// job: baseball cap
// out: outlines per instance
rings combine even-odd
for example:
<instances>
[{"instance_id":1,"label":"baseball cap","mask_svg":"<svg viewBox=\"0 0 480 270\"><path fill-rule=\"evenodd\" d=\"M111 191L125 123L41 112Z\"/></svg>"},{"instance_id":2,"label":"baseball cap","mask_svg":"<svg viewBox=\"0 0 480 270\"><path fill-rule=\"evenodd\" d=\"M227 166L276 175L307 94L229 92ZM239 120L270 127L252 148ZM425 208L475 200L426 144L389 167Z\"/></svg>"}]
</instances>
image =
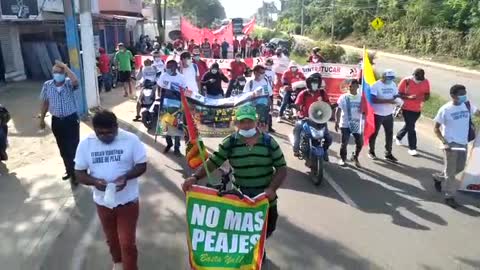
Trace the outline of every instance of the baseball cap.
<instances>
[{"instance_id":1,"label":"baseball cap","mask_svg":"<svg viewBox=\"0 0 480 270\"><path fill-rule=\"evenodd\" d=\"M240 121L244 119L249 119L255 121L257 120L257 113L255 107L254 107L250 105L243 105L236 110L235 117L237 121Z\"/></svg>"},{"instance_id":2,"label":"baseball cap","mask_svg":"<svg viewBox=\"0 0 480 270\"><path fill-rule=\"evenodd\" d=\"M386 69L383 73L384 76L388 78L388 77L393 78L395 78L395 72L391 69Z\"/></svg>"}]
</instances>

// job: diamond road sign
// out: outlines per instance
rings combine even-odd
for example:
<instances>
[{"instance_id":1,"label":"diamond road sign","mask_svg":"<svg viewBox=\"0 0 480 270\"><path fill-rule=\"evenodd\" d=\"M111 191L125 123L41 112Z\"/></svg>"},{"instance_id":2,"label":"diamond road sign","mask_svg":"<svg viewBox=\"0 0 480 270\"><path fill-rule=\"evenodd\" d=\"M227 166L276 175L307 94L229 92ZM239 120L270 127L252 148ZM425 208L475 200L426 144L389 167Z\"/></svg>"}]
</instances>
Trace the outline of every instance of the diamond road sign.
<instances>
[{"instance_id":1,"label":"diamond road sign","mask_svg":"<svg viewBox=\"0 0 480 270\"><path fill-rule=\"evenodd\" d=\"M384 24L383 20L380 18L379 17L375 18L371 23L371 26L376 30L378 31L379 30L382 28L383 28Z\"/></svg>"}]
</instances>

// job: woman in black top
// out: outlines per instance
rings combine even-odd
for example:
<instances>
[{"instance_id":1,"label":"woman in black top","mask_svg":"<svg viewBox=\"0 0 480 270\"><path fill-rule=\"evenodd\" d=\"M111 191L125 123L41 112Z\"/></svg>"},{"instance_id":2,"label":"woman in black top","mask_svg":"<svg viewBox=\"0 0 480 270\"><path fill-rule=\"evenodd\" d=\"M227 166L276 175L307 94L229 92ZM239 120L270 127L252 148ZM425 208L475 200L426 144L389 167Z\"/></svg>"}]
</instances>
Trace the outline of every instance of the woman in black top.
<instances>
[{"instance_id":1,"label":"woman in black top","mask_svg":"<svg viewBox=\"0 0 480 270\"><path fill-rule=\"evenodd\" d=\"M222 73L219 67L218 63L213 63L209 71L205 73L203 77L201 82L202 86L205 86L206 90L205 97L215 99L220 99L224 97L224 92L222 86L222 81L228 84L229 79Z\"/></svg>"}]
</instances>

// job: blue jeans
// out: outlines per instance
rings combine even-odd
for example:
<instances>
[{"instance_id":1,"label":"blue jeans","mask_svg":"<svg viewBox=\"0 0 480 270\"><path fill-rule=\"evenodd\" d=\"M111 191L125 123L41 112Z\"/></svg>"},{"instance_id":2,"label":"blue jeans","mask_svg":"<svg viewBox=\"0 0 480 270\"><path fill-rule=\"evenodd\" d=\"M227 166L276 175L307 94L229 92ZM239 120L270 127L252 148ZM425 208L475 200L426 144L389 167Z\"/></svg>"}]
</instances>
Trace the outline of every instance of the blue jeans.
<instances>
[{"instance_id":1,"label":"blue jeans","mask_svg":"<svg viewBox=\"0 0 480 270\"><path fill-rule=\"evenodd\" d=\"M284 96L282 100L282 103L280 108L279 115L281 118L283 115L285 110L290 103L291 101L291 91L286 91Z\"/></svg>"},{"instance_id":2,"label":"blue jeans","mask_svg":"<svg viewBox=\"0 0 480 270\"><path fill-rule=\"evenodd\" d=\"M174 142L173 144L172 136L166 136L167 147L170 147L174 145L174 150L179 151L180 147L180 136L174 136Z\"/></svg>"},{"instance_id":3,"label":"blue jeans","mask_svg":"<svg viewBox=\"0 0 480 270\"><path fill-rule=\"evenodd\" d=\"M294 153L299 151L300 143L300 138L303 127L303 124L305 120L301 120L296 122L293 132L294 136L294 144L293 149ZM325 151L326 154L333 141L333 139L329 132L327 124L324 124L325 130L324 137L323 148Z\"/></svg>"},{"instance_id":4,"label":"blue jeans","mask_svg":"<svg viewBox=\"0 0 480 270\"><path fill-rule=\"evenodd\" d=\"M106 92L110 91L112 87L112 78L110 73L102 73L101 79L102 81L102 85L98 88L101 89L103 87Z\"/></svg>"},{"instance_id":5,"label":"blue jeans","mask_svg":"<svg viewBox=\"0 0 480 270\"><path fill-rule=\"evenodd\" d=\"M5 124L4 126L0 126L0 152L2 152L6 151L7 145L7 140L8 128Z\"/></svg>"}]
</instances>

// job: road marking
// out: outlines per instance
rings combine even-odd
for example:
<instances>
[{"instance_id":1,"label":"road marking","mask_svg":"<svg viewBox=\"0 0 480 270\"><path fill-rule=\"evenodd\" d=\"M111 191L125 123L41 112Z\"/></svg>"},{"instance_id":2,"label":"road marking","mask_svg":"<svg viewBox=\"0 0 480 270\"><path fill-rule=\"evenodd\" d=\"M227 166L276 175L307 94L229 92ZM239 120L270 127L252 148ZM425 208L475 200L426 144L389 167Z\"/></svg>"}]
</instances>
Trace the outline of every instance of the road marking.
<instances>
[{"instance_id":1,"label":"road marking","mask_svg":"<svg viewBox=\"0 0 480 270\"><path fill-rule=\"evenodd\" d=\"M89 246L93 241L95 235L99 226L99 220L96 214L96 210L95 210L92 218L86 230L78 244L72 254L74 254L72 262L71 270L83 270L83 263L87 255L87 251Z\"/></svg>"},{"instance_id":2,"label":"road marking","mask_svg":"<svg viewBox=\"0 0 480 270\"><path fill-rule=\"evenodd\" d=\"M324 172L324 177L330 185L342 198L347 204L354 208L358 208L358 206L356 204L346 193L333 179L325 170Z\"/></svg>"}]
</instances>

